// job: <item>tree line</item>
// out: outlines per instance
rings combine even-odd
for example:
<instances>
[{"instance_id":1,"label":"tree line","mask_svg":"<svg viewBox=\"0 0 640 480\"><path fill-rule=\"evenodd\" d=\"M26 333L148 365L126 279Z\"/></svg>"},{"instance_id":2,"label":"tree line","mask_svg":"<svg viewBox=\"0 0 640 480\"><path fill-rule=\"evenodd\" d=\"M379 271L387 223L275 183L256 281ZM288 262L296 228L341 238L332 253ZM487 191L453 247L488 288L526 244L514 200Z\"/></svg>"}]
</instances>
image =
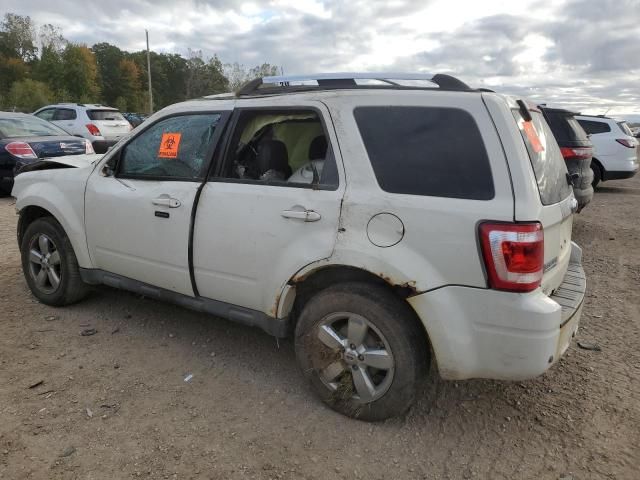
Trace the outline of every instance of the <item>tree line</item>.
<instances>
[{"instance_id":1,"label":"tree line","mask_svg":"<svg viewBox=\"0 0 640 480\"><path fill-rule=\"evenodd\" d=\"M7 13L0 24L0 109L31 112L43 105L60 102L97 103L113 106L122 111L147 112L149 108L146 51L128 52L106 42L98 43L90 47L66 40L59 27L49 24L37 27L30 17ZM262 76L278 74L278 67L266 63L250 68L237 63L223 64L216 54L206 60L200 50L189 50L186 57L178 54L150 52L150 59L154 110L176 102L211 94L233 91L249 80Z\"/></svg>"}]
</instances>

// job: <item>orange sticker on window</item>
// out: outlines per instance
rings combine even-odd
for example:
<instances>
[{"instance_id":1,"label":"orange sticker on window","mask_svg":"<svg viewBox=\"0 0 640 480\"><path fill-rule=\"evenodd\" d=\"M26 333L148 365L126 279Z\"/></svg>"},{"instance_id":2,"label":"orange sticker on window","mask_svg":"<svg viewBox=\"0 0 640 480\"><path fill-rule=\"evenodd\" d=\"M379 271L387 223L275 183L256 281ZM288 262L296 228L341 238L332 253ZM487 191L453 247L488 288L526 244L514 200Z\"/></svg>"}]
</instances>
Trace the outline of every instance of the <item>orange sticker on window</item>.
<instances>
[{"instance_id":1,"label":"orange sticker on window","mask_svg":"<svg viewBox=\"0 0 640 480\"><path fill-rule=\"evenodd\" d=\"M172 132L162 133L162 136L160 146L158 152L158 158L166 158L173 159L177 158L181 139L181 133Z\"/></svg>"},{"instance_id":2,"label":"orange sticker on window","mask_svg":"<svg viewBox=\"0 0 640 480\"><path fill-rule=\"evenodd\" d=\"M525 121L523 125L524 131L535 153L539 153L545 150L532 122L530 121Z\"/></svg>"}]
</instances>

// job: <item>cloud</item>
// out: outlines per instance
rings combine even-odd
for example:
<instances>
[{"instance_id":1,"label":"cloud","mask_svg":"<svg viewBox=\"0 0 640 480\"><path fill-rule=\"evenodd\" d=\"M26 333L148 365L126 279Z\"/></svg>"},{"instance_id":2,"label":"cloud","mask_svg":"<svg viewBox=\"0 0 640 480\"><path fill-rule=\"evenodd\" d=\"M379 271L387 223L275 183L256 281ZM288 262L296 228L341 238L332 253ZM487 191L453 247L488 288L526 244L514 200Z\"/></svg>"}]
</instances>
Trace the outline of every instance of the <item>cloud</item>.
<instances>
[{"instance_id":1,"label":"cloud","mask_svg":"<svg viewBox=\"0 0 640 480\"><path fill-rule=\"evenodd\" d=\"M250 65L267 62L282 66L287 73L345 70L383 70L445 72L458 76L471 85L492 88L498 91L529 96L538 101L579 110L601 113L607 109L624 114L640 111L640 11L635 0L527 0L506 4L498 0L486 0L481 4L466 8L448 0L389 0L381 3L368 0L273 0L267 1L213 0L115 0L107 2L94 2L27 0L5 0L3 10L31 16L36 22L59 24L68 39L89 44L106 41L127 50L144 49L144 30L149 29L152 49L185 54L189 49L202 50L205 55L217 54L225 62L238 62Z\"/></svg>"}]
</instances>

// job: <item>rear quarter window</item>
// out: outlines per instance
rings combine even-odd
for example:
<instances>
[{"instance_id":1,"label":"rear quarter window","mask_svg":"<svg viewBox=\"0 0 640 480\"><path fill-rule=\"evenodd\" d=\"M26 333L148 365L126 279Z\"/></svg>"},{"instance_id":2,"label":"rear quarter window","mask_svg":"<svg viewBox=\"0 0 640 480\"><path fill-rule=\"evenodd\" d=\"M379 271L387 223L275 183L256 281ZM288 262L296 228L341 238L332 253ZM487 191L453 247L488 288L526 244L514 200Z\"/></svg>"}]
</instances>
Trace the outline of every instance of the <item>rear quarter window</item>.
<instances>
[{"instance_id":1,"label":"rear quarter window","mask_svg":"<svg viewBox=\"0 0 640 480\"><path fill-rule=\"evenodd\" d=\"M611 130L608 124L604 122L578 119L578 122L588 134L596 134L607 133L611 131Z\"/></svg>"},{"instance_id":2,"label":"rear quarter window","mask_svg":"<svg viewBox=\"0 0 640 480\"><path fill-rule=\"evenodd\" d=\"M526 123L519 110L511 110L520 130L524 142L527 148L536 179L542 205L553 205L563 200L573 192L567 180L567 168L559 147L549 126L545 120L542 113L535 111L530 111L532 119L529 126L534 128L526 128Z\"/></svg>"},{"instance_id":3,"label":"rear quarter window","mask_svg":"<svg viewBox=\"0 0 640 480\"><path fill-rule=\"evenodd\" d=\"M494 185L488 155L481 134L473 117L467 111L455 108L425 107L372 106L355 108L354 115L359 131L379 185L384 191L392 193L480 200L491 200L494 196Z\"/></svg>"}]
</instances>

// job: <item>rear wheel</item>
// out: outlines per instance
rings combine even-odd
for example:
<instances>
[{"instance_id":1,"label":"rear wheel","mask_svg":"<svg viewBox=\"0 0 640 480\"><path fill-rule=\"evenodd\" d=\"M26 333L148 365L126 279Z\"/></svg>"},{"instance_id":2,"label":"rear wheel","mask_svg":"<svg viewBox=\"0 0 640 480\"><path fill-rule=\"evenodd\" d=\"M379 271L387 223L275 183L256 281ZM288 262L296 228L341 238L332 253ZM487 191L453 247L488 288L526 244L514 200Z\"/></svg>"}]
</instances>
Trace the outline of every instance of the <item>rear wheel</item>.
<instances>
[{"instance_id":1,"label":"rear wheel","mask_svg":"<svg viewBox=\"0 0 640 480\"><path fill-rule=\"evenodd\" d=\"M50 217L42 217L37 219L28 226L23 236L21 244L21 254L23 271L27 282L33 294L43 303L54 306L62 306L77 302L86 296L89 287L81 280L77 260L71 244L65 232L56 220Z\"/></svg>"},{"instance_id":2,"label":"rear wheel","mask_svg":"<svg viewBox=\"0 0 640 480\"><path fill-rule=\"evenodd\" d=\"M385 288L375 285L353 283L335 286L321 291L304 306L296 327L296 353L300 367L321 399L336 411L351 417L373 421L403 414L412 404L427 367L427 343L411 308Z\"/></svg>"},{"instance_id":3,"label":"rear wheel","mask_svg":"<svg viewBox=\"0 0 640 480\"><path fill-rule=\"evenodd\" d=\"M600 167L596 162L592 161L591 164L591 169L593 173L592 187L595 189L597 185L601 182L602 178L602 171Z\"/></svg>"}]
</instances>

